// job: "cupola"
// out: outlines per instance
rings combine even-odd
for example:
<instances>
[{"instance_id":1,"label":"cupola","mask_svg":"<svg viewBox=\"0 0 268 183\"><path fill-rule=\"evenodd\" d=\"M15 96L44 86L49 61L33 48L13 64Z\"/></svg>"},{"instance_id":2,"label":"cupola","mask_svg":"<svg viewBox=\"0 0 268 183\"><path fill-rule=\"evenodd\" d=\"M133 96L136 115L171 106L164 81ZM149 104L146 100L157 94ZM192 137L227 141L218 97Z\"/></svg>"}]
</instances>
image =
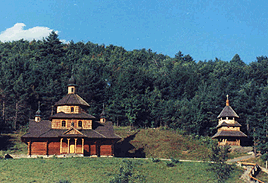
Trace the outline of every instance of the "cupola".
<instances>
[{"instance_id":1,"label":"cupola","mask_svg":"<svg viewBox=\"0 0 268 183\"><path fill-rule=\"evenodd\" d=\"M75 88L77 85L76 86L76 81L73 75L72 75L68 82L68 94L75 94Z\"/></svg>"},{"instance_id":2,"label":"cupola","mask_svg":"<svg viewBox=\"0 0 268 183\"><path fill-rule=\"evenodd\" d=\"M101 114L100 115L100 121L101 123L105 123L106 121L106 114L104 108L104 103L103 105L103 109Z\"/></svg>"},{"instance_id":3,"label":"cupola","mask_svg":"<svg viewBox=\"0 0 268 183\"><path fill-rule=\"evenodd\" d=\"M41 115L40 104L40 100L38 103L38 110L36 111L35 118L35 122L40 122L41 120Z\"/></svg>"}]
</instances>

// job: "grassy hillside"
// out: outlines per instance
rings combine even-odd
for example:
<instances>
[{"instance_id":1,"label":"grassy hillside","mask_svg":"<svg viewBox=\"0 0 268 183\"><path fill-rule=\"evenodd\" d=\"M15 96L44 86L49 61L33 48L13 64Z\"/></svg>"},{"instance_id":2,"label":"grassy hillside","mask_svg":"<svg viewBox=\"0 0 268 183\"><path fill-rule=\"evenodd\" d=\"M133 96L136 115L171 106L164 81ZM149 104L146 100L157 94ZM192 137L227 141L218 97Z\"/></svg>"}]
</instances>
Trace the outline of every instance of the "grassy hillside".
<instances>
[{"instance_id":1,"label":"grassy hillside","mask_svg":"<svg viewBox=\"0 0 268 183\"><path fill-rule=\"evenodd\" d=\"M211 143L211 140L206 138L198 139L188 136L182 135L171 130L165 130L160 128L154 129L142 129L133 131L129 131L130 127L115 127L115 133L121 136L122 140L117 143L115 147L115 155L119 157L143 157L166 158L170 158L170 157L182 159L186 159L199 160L208 159L208 155L210 151L207 144Z\"/></svg>"},{"instance_id":2,"label":"grassy hillside","mask_svg":"<svg viewBox=\"0 0 268 183\"><path fill-rule=\"evenodd\" d=\"M124 160L120 158L65 158L57 159L53 158L49 159L44 159L39 158L35 159L22 159L0 160L0 182L6 183L13 182L39 182L45 183L69 181L73 183L88 182L96 182L100 183L105 182L109 182L113 177L119 173L120 165L122 165ZM133 167L132 174L146 177L142 182L175 182L173 183L182 182L209 182L213 183L216 182L211 172L206 170L209 166L205 163L181 163L177 164L173 167L168 167L165 161L162 161L155 163L150 160L131 159ZM235 169L234 173L228 182L243 182L239 180L239 176L243 171L239 169ZM135 182L140 182L139 180L135 179Z\"/></svg>"}]
</instances>

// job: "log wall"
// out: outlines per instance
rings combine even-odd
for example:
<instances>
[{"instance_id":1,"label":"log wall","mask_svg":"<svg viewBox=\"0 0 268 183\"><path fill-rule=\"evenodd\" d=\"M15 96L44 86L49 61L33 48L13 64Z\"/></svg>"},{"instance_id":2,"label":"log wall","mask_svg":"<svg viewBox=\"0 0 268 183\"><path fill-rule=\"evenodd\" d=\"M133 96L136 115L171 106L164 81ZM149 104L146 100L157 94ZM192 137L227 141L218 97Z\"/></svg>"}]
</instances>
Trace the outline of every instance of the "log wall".
<instances>
[{"instance_id":1,"label":"log wall","mask_svg":"<svg viewBox=\"0 0 268 183\"><path fill-rule=\"evenodd\" d=\"M60 153L60 144L59 140L57 141L52 141L48 143L48 154L51 155L59 155Z\"/></svg>"},{"instance_id":2,"label":"log wall","mask_svg":"<svg viewBox=\"0 0 268 183\"><path fill-rule=\"evenodd\" d=\"M74 128L79 129L92 129L92 120L88 120L74 119L52 119L52 129L69 129L71 127L72 121L74 124ZM79 127L78 125L78 121L82 121L82 127ZM62 127L62 121L65 121L66 122L66 126L64 127Z\"/></svg>"},{"instance_id":3,"label":"log wall","mask_svg":"<svg viewBox=\"0 0 268 183\"><path fill-rule=\"evenodd\" d=\"M47 153L47 142L45 141L46 142L42 141L33 141L31 144L31 155L46 155Z\"/></svg>"}]
</instances>

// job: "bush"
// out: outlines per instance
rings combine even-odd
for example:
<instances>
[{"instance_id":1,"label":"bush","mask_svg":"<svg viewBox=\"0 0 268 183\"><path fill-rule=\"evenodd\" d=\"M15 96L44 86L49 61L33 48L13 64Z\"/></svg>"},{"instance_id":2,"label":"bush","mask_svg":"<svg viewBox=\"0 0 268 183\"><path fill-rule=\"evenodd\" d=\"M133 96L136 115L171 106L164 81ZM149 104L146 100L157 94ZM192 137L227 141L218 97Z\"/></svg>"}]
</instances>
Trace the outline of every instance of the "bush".
<instances>
[{"instance_id":1,"label":"bush","mask_svg":"<svg viewBox=\"0 0 268 183\"><path fill-rule=\"evenodd\" d=\"M170 162L166 162L166 165L169 167L174 167L175 166L174 163Z\"/></svg>"},{"instance_id":2,"label":"bush","mask_svg":"<svg viewBox=\"0 0 268 183\"><path fill-rule=\"evenodd\" d=\"M176 164L181 162L177 159L175 159L171 157L170 160L171 158L171 162L176 163Z\"/></svg>"},{"instance_id":3,"label":"bush","mask_svg":"<svg viewBox=\"0 0 268 183\"><path fill-rule=\"evenodd\" d=\"M156 158L151 158L151 161L154 162L160 162L160 160Z\"/></svg>"},{"instance_id":4,"label":"bush","mask_svg":"<svg viewBox=\"0 0 268 183\"><path fill-rule=\"evenodd\" d=\"M57 183L72 183L68 180L59 180L59 182Z\"/></svg>"},{"instance_id":5,"label":"bush","mask_svg":"<svg viewBox=\"0 0 268 183\"><path fill-rule=\"evenodd\" d=\"M128 160L123 160L121 164L120 163L119 173L115 175L114 176L110 181L110 183L122 183L143 182L145 181L145 177L138 172L134 172L133 162Z\"/></svg>"},{"instance_id":6,"label":"bush","mask_svg":"<svg viewBox=\"0 0 268 183\"><path fill-rule=\"evenodd\" d=\"M210 163L210 168L207 170L214 172L214 175L218 182L225 182L225 180L227 180L231 174L233 169L234 169L232 165L227 164L226 162L228 158L228 154L229 152L230 146L219 146L216 144L214 144L211 149L212 150L212 154L210 156L210 161L211 159L212 163Z\"/></svg>"}]
</instances>

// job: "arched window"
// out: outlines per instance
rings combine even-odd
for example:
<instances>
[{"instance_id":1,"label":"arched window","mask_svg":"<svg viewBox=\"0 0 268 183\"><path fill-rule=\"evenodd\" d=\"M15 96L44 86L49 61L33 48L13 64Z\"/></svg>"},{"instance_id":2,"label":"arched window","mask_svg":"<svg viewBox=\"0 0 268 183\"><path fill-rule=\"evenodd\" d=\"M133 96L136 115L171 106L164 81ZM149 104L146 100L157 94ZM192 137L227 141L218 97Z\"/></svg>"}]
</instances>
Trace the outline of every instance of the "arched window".
<instances>
[{"instance_id":1,"label":"arched window","mask_svg":"<svg viewBox=\"0 0 268 183\"><path fill-rule=\"evenodd\" d=\"M66 127L66 121L62 121L62 127Z\"/></svg>"},{"instance_id":2,"label":"arched window","mask_svg":"<svg viewBox=\"0 0 268 183\"><path fill-rule=\"evenodd\" d=\"M82 127L82 121L78 121L78 127Z\"/></svg>"},{"instance_id":3,"label":"arched window","mask_svg":"<svg viewBox=\"0 0 268 183\"><path fill-rule=\"evenodd\" d=\"M71 107L71 112L74 112L74 107Z\"/></svg>"}]
</instances>

